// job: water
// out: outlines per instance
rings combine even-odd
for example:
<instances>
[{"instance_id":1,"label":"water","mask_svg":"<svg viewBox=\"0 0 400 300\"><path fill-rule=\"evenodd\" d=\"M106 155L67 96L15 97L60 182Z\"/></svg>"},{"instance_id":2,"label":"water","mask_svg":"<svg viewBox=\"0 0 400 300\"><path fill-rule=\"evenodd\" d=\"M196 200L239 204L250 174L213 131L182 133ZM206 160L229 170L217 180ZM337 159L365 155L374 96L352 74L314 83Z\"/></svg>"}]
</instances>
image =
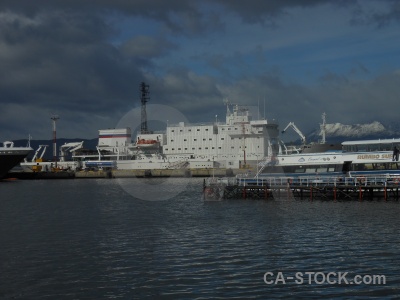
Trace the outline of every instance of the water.
<instances>
[{"instance_id":1,"label":"water","mask_svg":"<svg viewBox=\"0 0 400 300\"><path fill-rule=\"evenodd\" d=\"M130 180L90 179L86 180L55 180L0 182L0 299L232 299L279 299L302 298L319 299L324 298L341 299L356 298L394 299L400 292L399 252L400 203L379 201L347 202L292 200L235 200L204 203L201 196L202 179L175 179L167 185L153 179ZM308 284L306 272L348 272L346 279L350 280L356 275L385 275L387 284L340 284L336 283ZM132 196L135 190L143 192L148 189L166 193L181 191L171 199L162 201L145 201ZM274 280L279 273L286 278L303 271L303 284L296 283L294 279L267 285L263 280L266 272L273 272L275 276L266 276L267 281Z\"/></svg>"}]
</instances>

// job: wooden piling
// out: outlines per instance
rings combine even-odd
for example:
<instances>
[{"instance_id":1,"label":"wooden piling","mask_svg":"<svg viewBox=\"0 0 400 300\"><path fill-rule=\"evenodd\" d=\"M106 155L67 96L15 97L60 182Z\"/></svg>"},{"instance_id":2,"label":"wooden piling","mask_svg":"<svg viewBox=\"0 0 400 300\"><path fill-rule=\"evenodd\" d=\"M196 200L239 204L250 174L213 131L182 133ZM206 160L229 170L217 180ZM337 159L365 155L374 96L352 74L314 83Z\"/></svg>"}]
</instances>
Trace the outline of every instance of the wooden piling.
<instances>
[{"instance_id":1,"label":"wooden piling","mask_svg":"<svg viewBox=\"0 0 400 300\"><path fill-rule=\"evenodd\" d=\"M385 181L385 187L383 189L383 197L385 200L386 202L387 200L387 192L386 188L387 190L386 183Z\"/></svg>"},{"instance_id":2,"label":"wooden piling","mask_svg":"<svg viewBox=\"0 0 400 300\"><path fill-rule=\"evenodd\" d=\"M335 202L336 200L336 185L335 183L334 187L333 196Z\"/></svg>"}]
</instances>

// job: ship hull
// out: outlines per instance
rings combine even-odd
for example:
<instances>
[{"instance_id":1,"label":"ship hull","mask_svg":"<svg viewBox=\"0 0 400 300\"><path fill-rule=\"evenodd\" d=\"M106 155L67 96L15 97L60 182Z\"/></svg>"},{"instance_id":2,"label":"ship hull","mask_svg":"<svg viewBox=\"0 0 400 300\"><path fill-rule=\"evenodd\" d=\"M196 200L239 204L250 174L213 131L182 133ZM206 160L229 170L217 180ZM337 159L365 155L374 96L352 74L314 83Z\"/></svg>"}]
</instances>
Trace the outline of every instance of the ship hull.
<instances>
[{"instance_id":1,"label":"ship hull","mask_svg":"<svg viewBox=\"0 0 400 300\"><path fill-rule=\"evenodd\" d=\"M24 150L12 151L12 153L8 153L10 152L9 150L5 150L5 151L1 150L0 153L0 179L5 177L8 172L14 167L17 165L28 155L29 151Z\"/></svg>"}]
</instances>

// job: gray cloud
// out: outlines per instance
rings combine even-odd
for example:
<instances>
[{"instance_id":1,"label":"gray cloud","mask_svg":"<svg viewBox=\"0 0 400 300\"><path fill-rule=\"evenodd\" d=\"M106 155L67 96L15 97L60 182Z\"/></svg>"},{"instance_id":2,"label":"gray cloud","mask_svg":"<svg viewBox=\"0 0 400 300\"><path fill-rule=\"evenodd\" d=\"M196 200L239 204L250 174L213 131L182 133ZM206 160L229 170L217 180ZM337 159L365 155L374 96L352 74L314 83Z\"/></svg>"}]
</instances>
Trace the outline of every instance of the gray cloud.
<instances>
[{"instance_id":1,"label":"gray cloud","mask_svg":"<svg viewBox=\"0 0 400 300\"><path fill-rule=\"evenodd\" d=\"M155 38L148 36L136 36L123 43L120 47L122 54L128 57L135 58L139 58L150 59L165 55L168 52L177 48L174 44L162 38Z\"/></svg>"},{"instance_id":2,"label":"gray cloud","mask_svg":"<svg viewBox=\"0 0 400 300\"><path fill-rule=\"evenodd\" d=\"M181 111L193 122L212 121L217 113L222 120L224 113L223 98L228 97L231 101L255 106L265 98L267 105L267 118L280 118L282 127L288 122L299 119L298 125L306 131L317 124L323 111L327 111L329 120L352 123L350 111L357 111L357 117L366 122L370 119L397 118L394 111L382 111L382 97L389 106L399 99L397 89L399 78L398 73L388 73L373 77L371 69L361 61L346 74L328 70L314 86L304 86L288 81L278 66L274 65L264 68L269 62L264 54L267 50L264 43L247 52L232 48L222 52L207 52L207 48L213 46L212 39L204 39L204 49L196 53L189 53L163 65L160 61L175 52L179 53L181 46L176 39L184 36L186 44L201 39L203 33L208 33L213 29L219 30L228 25L223 13L232 13L248 23L260 23L277 18L291 8L306 8L323 4L346 5L347 1L228 1L210 0L201 4L197 1L76 1L27 0L15 1L0 1L0 122L1 138L25 137L30 132L36 139L49 134L49 116L54 112L61 115L60 128L68 124L60 134L65 137L93 137L97 135L97 129L115 126L124 113L139 103L138 84L144 80L151 85L151 102L170 105ZM120 16L150 19L156 24L158 32L151 36L146 33L137 35L140 29L125 39L119 39L119 33L112 20ZM398 6L395 2L388 1L384 12L360 10L360 15L383 24L383 20L396 20ZM222 12L214 8L204 9L206 3L224 7ZM185 65L184 59L201 66L198 70ZM352 8L361 7L361 2L351 1ZM356 76L367 75L369 80L355 80ZM250 52L256 59L250 63L246 55ZM257 73L252 68L251 63L258 66ZM17 125L15 120L22 120Z\"/></svg>"},{"instance_id":3,"label":"gray cloud","mask_svg":"<svg viewBox=\"0 0 400 300\"><path fill-rule=\"evenodd\" d=\"M32 1L28 0L15 1L9 0L5 0L0 2L0 10L6 11L11 10L32 16L47 11L81 12L89 14L108 15L114 13L129 16L138 16L155 20L164 24L170 30L183 33L198 33L211 26L219 23L218 18L214 14L206 15L202 14L199 10L197 1L174 0L165 1L163 0L136 0L132 1L124 0L115 0L111 1L105 0L83 0L67 0L63 1L41 0Z\"/></svg>"},{"instance_id":4,"label":"gray cloud","mask_svg":"<svg viewBox=\"0 0 400 300\"><path fill-rule=\"evenodd\" d=\"M232 0L228 1L222 0L215 0L242 17L244 21L252 23L263 23L267 19L272 17L276 17L284 13L286 9L296 7L306 7L310 6L321 5L325 3L334 3L329 0L305 0L301 1L295 0L277 0L267 1L249 0L245 1L237 0ZM334 1L337 2L342 2L340 1Z\"/></svg>"},{"instance_id":5,"label":"gray cloud","mask_svg":"<svg viewBox=\"0 0 400 300\"><path fill-rule=\"evenodd\" d=\"M125 65L118 51L109 44L104 43L104 37L108 29L98 18L85 15L68 14L58 15L41 14L32 18L11 14L3 15L0 33L0 62L3 67L0 76L0 86L3 92L0 98L6 100L16 96L21 103L33 102L46 107L51 107L56 99L58 105L75 108L86 104L94 110L101 106L96 103L82 102L82 99L89 100L101 99L120 98L124 97L123 91L127 89L129 83L123 78L131 78L138 77L138 72ZM117 79L114 74L118 74Z\"/></svg>"}]
</instances>

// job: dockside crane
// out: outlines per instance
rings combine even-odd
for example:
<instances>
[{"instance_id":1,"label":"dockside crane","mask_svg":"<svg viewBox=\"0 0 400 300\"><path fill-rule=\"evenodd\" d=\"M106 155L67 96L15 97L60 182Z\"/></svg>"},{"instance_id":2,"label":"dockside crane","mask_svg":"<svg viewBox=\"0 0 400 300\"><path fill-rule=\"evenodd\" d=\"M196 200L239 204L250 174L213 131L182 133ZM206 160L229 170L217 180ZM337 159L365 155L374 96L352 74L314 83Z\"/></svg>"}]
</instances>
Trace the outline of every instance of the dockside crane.
<instances>
[{"instance_id":1,"label":"dockside crane","mask_svg":"<svg viewBox=\"0 0 400 300\"><path fill-rule=\"evenodd\" d=\"M48 147L48 145L39 145L38 149L36 150L34 155L31 161L32 162L41 162L43 161L43 157L46 150L46 147ZM43 150L40 155L39 157L39 154L41 149L43 149ZM26 159L25 157L25 161L27 161Z\"/></svg>"},{"instance_id":2,"label":"dockside crane","mask_svg":"<svg viewBox=\"0 0 400 300\"><path fill-rule=\"evenodd\" d=\"M60 146L60 161L66 161L66 157L68 156L68 153L73 153L78 150L83 148L83 145L84 141L80 142L76 142L66 143L64 145Z\"/></svg>"},{"instance_id":3,"label":"dockside crane","mask_svg":"<svg viewBox=\"0 0 400 300\"><path fill-rule=\"evenodd\" d=\"M286 130L290 127L292 127L295 132L299 135L301 139L303 144L306 144L306 137L304 135L298 128L294 123L295 122L289 122L289 123L286 127L282 132L282 134L286 132Z\"/></svg>"}]
</instances>

